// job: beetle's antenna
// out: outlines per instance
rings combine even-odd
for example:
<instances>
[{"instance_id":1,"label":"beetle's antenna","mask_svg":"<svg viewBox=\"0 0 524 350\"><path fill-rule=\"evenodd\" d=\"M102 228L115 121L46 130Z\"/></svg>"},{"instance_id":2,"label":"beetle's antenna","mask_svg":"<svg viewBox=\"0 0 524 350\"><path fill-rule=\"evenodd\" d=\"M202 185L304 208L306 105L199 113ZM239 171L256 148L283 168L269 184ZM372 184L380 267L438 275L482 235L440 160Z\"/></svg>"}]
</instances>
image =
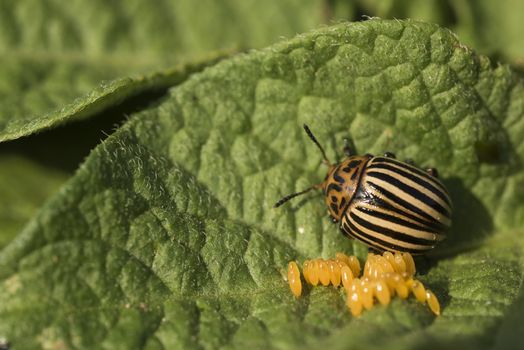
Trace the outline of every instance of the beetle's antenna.
<instances>
[{"instance_id":1,"label":"beetle's antenna","mask_svg":"<svg viewBox=\"0 0 524 350\"><path fill-rule=\"evenodd\" d=\"M287 195L282 198L277 202L274 204L273 208L277 208L290 200L295 197L299 196L308 192L314 189L320 189L322 184L316 184L302 191L294 193Z\"/></svg>"},{"instance_id":2,"label":"beetle's antenna","mask_svg":"<svg viewBox=\"0 0 524 350\"><path fill-rule=\"evenodd\" d=\"M317 146L320 150L322 154L323 158L323 161L326 165L331 166L331 162L329 161L323 148L317 140L309 128L305 123L303 126L303 127L305 131L309 137Z\"/></svg>"}]
</instances>

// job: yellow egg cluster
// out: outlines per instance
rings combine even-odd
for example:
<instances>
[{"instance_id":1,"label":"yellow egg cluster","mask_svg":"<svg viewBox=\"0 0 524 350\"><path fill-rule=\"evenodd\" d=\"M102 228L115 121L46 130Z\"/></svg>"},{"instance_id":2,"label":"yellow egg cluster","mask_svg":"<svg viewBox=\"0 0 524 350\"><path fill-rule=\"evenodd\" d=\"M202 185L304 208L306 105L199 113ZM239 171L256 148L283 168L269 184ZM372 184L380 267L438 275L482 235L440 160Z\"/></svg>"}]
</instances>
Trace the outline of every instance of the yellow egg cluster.
<instances>
[{"instance_id":1,"label":"yellow egg cluster","mask_svg":"<svg viewBox=\"0 0 524 350\"><path fill-rule=\"evenodd\" d=\"M386 252L381 255L369 253L363 271L358 260L355 256L348 256L342 253L337 253L335 259L318 259L305 261L302 269L305 282L313 286L320 284L324 286L332 285L336 287L342 285L347 294L347 299L346 303L353 316L359 316L364 309L371 309L377 300L381 305L388 305L392 297L396 295L405 300L411 292L419 302L428 304L431 311L436 315L440 315L440 305L434 293L424 287L421 282L413 278L416 271L415 263L410 253L396 253ZM302 284L299 267L296 262L290 262L288 268L288 280L292 293L298 298L302 292Z\"/></svg>"}]
</instances>

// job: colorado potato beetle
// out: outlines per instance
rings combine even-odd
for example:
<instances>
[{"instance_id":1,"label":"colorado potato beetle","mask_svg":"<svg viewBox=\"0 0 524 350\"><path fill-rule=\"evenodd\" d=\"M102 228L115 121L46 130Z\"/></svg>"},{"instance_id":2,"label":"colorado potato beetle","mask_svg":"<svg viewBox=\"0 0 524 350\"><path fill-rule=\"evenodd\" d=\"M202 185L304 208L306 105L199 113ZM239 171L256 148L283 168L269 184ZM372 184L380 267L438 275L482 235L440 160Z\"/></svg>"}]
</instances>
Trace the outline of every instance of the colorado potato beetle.
<instances>
[{"instance_id":1,"label":"colorado potato beetle","mask_svg":"<svg viewBox=\"0 0 524 350\"><path fill-rule=\"evenodd\" d=\"M339 223L340 229L344 235L358 240L378 251L407 252L414 254L422 254L433 248L444 238L444 234L451 226L452 204L448 192L438 177L436 169L431 168L424 171L417 167L410 161L403 162L396 159L394 154L388 152L381 156L366 154L362 156L353 155L346 143L344 150L346 158L338 164L333 164L329 161L323 148L305 123L304 130L322 153L323 162L330 168L323 182L312 186L305 190L287 195L278 201L273 207L278 207L295 197L306 193L314 189L319 189L323 191L329 215L335 223Z\"/></svg>"}]
</instances>

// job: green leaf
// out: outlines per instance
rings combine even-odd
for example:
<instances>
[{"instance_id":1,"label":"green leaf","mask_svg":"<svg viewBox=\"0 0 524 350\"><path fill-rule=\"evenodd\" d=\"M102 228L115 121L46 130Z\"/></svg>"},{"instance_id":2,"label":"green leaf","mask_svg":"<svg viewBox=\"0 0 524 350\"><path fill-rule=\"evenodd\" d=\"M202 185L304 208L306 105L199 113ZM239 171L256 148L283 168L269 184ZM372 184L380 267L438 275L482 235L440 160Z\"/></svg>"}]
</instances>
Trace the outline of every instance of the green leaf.
<instances>
[{"instance_id":1,"label":"green leaf","mask_svg":"<svg viewBox=\"0 0 524 350\"><path fill-rule=\"evenodd\" d=\"M376 20L323 28L262 50L225 60L177 85L160 105L136 115L92 152L78 172L0 255L0 315L0 335L22 349L58 347L87 348L266 348L427 348L516 346L513 304L522 305L522 225L524 221L524 173L521 166L524 156L524 92L522 82L505 66L492 67L488 59L460 44L452 33L437 26L418 22ZM438 319L417 302L394 300L389 308L377 307L357 319L350 317L341 294L331 288L313 288L297 301L282 280L288 260L331 255L341 250L363 256L366 248L341 236L327 218L321 195L312 195L276 211L270 207L282 195L320 181L325 174L319 153L300 129L302 123L308 123L333 160L340 153L342 137L350 137L358 153L394 151L399 158L412 158L422 166L437 166L455 202L454 225L446 244L428 262L419 261L420 279L440 297L444 312Z\"/></svg>"},{"instance_id":2,"label":"green leaf","mask_svg":"<svg viewBox=\"0 0 524 350\"><path fill-rule=\"evenodd\" d=\"M520 14L524 12L524 2L517 0L508 0L501 2L486 0L469 1L463 0L448 1L432 0L358 0L350 1L338 0L329 1L335 18L362 20L354 11L360 8L360 13L369 16L375 16L386 19L400 19L409 18L438 24L452 30L459 36L461 41L483 54L498 58L513 65L522 71L524 59L524 40L520 18Z\"/></svg>"},{"instance_id":3,"label":"green leaf","mask_svg":"<svg viewBox=\"0 0 524 350\"><path fill-rule=\"evenodd\" d=\"M37 210L49 196L58 190L59 186L63 184L68 176L61 171L53 170L19 156L11 154L0 154L0 206L2 210L0 213L1 230L0 235L0 248L4 247L16 234L20 232L23 226L37 211Z\"/></svg>"},{"instance_id":4,"label":"green leaf","mask_svg":"<svg viewBox=\"0 0 524 350\"><path fill-rule=\"evenodd\" d=\"M132 112L143 107L144 101L148 105L166 93L166 88L181 82L191 74L217 61L222 56L216 56L199 62L182 65L164 72L134 79L119 79L94 91L64 108L58 115L54 114L45 115L29 122L24 119L14 119L8 124L4 133L0 133L0 139L16 137L44 129L92 114L91 120L77 121L64 127L35 135L28 139L17 140L1 144L0 151L0 195L2 207L5 208L0 215L0 248L7 244L22 228L50 195L54 193L77 168L82 161L97 144L114 129L114 125L119 123Z\"/></svg>"},{"instance_id":5,"label":"green leaf","mask_svg":"<svg viewBox=\"0 0 524 350\"><path fill-rule=\"evenodd\" d=\"M171 67L182 62L194 62L193 70L210 60L210 53L227 49L230 53L232 48L257 47L271 43L281 36L290 36L322 23L322 2L317 0L248 2L240 0L229 0L218 2L211 0L195 2L190 0L153 2L133 1L95 1L70 3L65 7L60 0L42 1L4 1L0 6L0 94L2 101L0 108L0 141L10 140L61 124L72 119L85 118L146 90L161 90L179 82L179 75L171 71ZM194 16L197 11L201 16ZM287 16L293 14L292 20Z\"/></svg>"},{"instance_id":6,"label":"green leaf","mask_svg":"<svg viewBox=\"0 0 524 350\"><path fill-rule=\"evenodd\" d=\"M62 82L56 77L50 78L60 91L60 101L67 104L60 109L38 115L38 110L30 111L26 108L41 108L39 102L32 99L44 96L33 96L50 93L46 91L43 92L33 88L34 81L32 77L26 84L31 88L25 93L21 91L16 91L7 99L4 112L8 118L0 126L0 142L14 139L61 125L68 122L94 116L110 107L118 105L127 99L145 93L161 92L172 86L178 84L194 72L198 71L222 58L226 54L218 54L191 64L180 65L172 69L148 75L117 79L102 84L84 95L73 100L78 91L73 90L68 91L68 84ZM91 73L91 68L87 68L81 73L76 70L75 74L84 74L90 77L94 86L101 77ZM16 75L6 81L6 86L15 81L20 85L26 80L21 75ZM7 74L11 73L15 64L7 63L5 69ZM22 74L29 74L25 68ZM66 75L73 74L70 70ZM73 102L66 103L69 100Z\"/></svg>"}]
</instances>

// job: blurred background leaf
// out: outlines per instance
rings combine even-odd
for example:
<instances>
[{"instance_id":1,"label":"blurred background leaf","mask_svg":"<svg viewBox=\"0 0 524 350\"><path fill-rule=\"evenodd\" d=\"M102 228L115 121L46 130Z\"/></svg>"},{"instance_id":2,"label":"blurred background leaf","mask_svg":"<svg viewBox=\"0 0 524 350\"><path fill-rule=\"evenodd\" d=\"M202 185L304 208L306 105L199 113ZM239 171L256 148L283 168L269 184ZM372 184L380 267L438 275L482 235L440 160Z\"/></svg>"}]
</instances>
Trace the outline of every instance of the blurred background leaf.
<instances>
[{"instance_id":1,"label":"blurred background leaf","mask_svg":"<svg viewBox=\"0 0 524 350\"><path fill-rule=\"evenodd\" d=\"M340 21L359 21L375 16L383 18L411 18L440 24L456 33L462 43L494 59L487 64L507 63L523 76L524 40L521 15L524 11L524 2L512 0L498 2L487 0L285 0L257 1L253 0L157 1L73 1L65 3L57 0L0 1L0 142L0 188L0 248L16 236L40 207L71 177L88 154L132 114L162 104L170 87L183 83L190 76L233 52L259 48L320 26ZM516 210L506 217L507 208L517 208L522 203L506 198L521 198L521 179L514 177L500 209L496 201L492 201L489 210L495 213L496 224L521 222L524 214ZM478 183L476 191L492 190L487 197L479 198L463 190L463 184L453 179L448 183L458 195L458 213L473 205L474 211L480 213L487 198L497 198L497 182ZM504 82L497 85L485 85L485 91L495 91L493 96L482 96L493 106L495 114L506 108L504 95L514 78L505 67L499 67L493 81ZM487 131L475 151L486 163L495 162L508 149L498 149ZM505 323L496 343L501 349L514 341L514 324L518 323L519 315L514 313ZM470 224L492 228L491 215L479 215L474 222L466 220L454 226L457 231L467 229ZM515 119L509 128L511 143L520 130ZM511 105L516 112L522 107ZM493 176L488 172L480 176Z\"/></svg>"},{"instance_id":2,"label":"blurred background leaf","mask_svg":"<svg viewBox=\"0 0 524 350\"><path fill-rule=\"evenodd\" d=\"M462 43L471 47L478 52L512 65L520 70L524 64L524 45L523 26L521 17L524 12L524 2L517 0L494 1L488 0L331 0L325 2L328 6L328 12L334 19L351 20L362 20L362 16L376 16L381 18L396 19L410 18L427 22L436 23L448 28L458 35Z\"/></svg>"}]
</instances>

